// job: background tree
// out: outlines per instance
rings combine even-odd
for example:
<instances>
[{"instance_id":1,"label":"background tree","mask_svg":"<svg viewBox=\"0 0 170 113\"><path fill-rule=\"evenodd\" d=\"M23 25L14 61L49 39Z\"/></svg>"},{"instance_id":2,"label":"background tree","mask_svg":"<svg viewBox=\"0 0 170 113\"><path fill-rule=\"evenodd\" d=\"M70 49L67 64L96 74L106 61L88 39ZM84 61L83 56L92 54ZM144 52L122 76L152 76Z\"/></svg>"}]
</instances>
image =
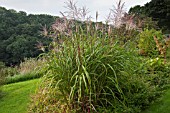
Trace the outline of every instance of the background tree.
<instances>
[{"instance_id":1,"label":"background tree","mask_svg":"<svg viewBox=\"0 0 170 113\"><path fill-rule=\"evenodd\" d=\"M152 17L153 20L158 22L159 27L164 30L162 31L165 33L170 33L170 20L169 22L170 16L170 1L168 0L151 0L150 2L145 4L144 6L140 6L138 5L134 7L132 7L129 11L129 13L133 13L139 15L143 15L147 16Z\"/></svg>"},{"instance_id":2,"label":"background tree","mask_svg":"<svg viewBox=\"0 0 170 113\"><path fill-rule=\"evenodd\" d=\"M27 15L27 13L22 11L16 12L18 11L12 10L13 9L8 10L3 7L0 7L0 61L4 62L7 65L15 65L19 63L26 57L36 57L42 52L36 48L36 45L40 42L44 45L45 45L49 44L50 40L49 38L43 38L43 36L41 36L41 32L43 28L43 26L46 26L48 29L50 25L51 26L57 17L52 16L48 15L32 15L34 14Z\"/></svg>"}]
</instances>

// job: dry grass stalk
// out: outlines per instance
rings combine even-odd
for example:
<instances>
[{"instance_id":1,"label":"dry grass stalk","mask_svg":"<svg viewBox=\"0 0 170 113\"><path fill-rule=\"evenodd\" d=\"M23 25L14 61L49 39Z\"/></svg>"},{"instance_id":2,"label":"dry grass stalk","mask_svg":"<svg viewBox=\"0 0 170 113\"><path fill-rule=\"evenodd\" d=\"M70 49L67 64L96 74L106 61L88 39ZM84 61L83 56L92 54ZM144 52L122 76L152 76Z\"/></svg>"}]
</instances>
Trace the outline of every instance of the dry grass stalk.
<instances>
[{"instance_id":1,"label":"dry grass stalk","mask_svg":"<svg viewBox=\"0 0 170 113\"><path fill-rule=\"evenodd\" d=\"M134 21L135 19L135 15L133 15L125 14L123 18L122 17L123 23L126 27L126 30L130 30L138 28L137 27L137 26Z\"/></svg>"},{"instance_id":2,"label":"dry grass stalk","mask_svg":"<svg viewBox=\"0 0 170 113\"><path fill-rule=\"evenodd\" d=\"M42 66L45 61L45 60L38 59L40 60L34 59L23 59L26 61L22 62L21 63L18 69L18 70L20 74L25 74L30 73L34 71L36 71L34 70L40 68L40 66Z\"/></svg>"},{"instance_id":3,"label":"dry grass stalk","mask_svg":"<svg viewBox=\"0 0 170 113\"><path fill-rule=\"evenodd\" d=\"M44 36L48 36L48 31L46 25L43 27L43 31L40 33Z\"/></svg>"},{"instance_id":4,"label":"dry grass stalk","mask_svg":"<svg viewBox=\"0 0 170 113\"><path fill-rule=\"evenodd\" d=\"M122 0L119 0L119 1L116 6L113 6L113 9L110 9L109 19L111 23L112 21L112 25L113 24L115 28L120 28L122 26L123 22L123 20L122 19L125 13L124 6L125 6L125 2L122 3Z\"/></svg>"},{"instance_id":5,"label":"dry grass stalk","mask_svg":"<svg viewBox=\"0 0 170 113\"><path fill-rule=\"evenodd\" d=\"M45 48L43 44L43 43L38 41L36 45L36 49L37 48L42 51L45 52Z\"/></svg>"},{"instance_id":6,"label":"dry grass stalk","mask_svg":"<svg viewBox=\"0 0 170 113\"><path fill-rule=\"evenodd\" d=\"M68 19L78 20L83 21L87 20L91 17L89 16L88 15L89 11L88 10L85 6L80 8L81 7L77 7L77 2L74 2L74 0L67 0L69 1L65 2L66 6L64 7L68 10L63 13L64 14L65 14Z\"/></svg>"}]
</instances>

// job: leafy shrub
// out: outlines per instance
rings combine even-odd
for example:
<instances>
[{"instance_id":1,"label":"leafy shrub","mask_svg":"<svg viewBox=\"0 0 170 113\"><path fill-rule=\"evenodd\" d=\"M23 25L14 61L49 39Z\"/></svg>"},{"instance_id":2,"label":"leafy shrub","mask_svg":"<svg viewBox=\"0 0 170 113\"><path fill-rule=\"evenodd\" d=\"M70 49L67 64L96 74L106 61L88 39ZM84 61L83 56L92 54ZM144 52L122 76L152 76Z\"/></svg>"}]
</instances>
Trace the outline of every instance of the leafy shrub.
<instances>
[{"instance_id":1,"label":"leafy shrub","mask_svg":"<svg viewBox=\"0 0 170 113\"><path fill-rule=\"evenodd\" d=\"M165 39L166 41L167 48L166 53L167 60L168 59L170 59L170 37Z\"/></svg>"},{"instance_id":2,"label":"leafy shrub","mask_svg":"<svg viewBox=\"0 0 170 113\"><path fill-rule=\"evenodd\" d=\"M170 65L168 64L164 64L164 63L163 59L157 57L157 58L147 60L146 63L147 72L145 73L148 73L149 80L153 86L154 85L156 86L160 89L157 90L163 90L165 88L169 87L170 81L169 76L170 78Z\"/></svg>"},{"instance_id":3,"label":"leafy shrub","mask_svg":"<svg viewBox=\"0 0 170 113\"><path fill-rule=\"evenodd\" d=\"M155 57L153 56L157 56L159 55L159 51L157 47L156 46L156 42L154 40L154 36L155 36L159 39L157 40L162 40L163 35L162 35L161 31L157 31L153 29L149 30L148 29L144 29L144 31L139 34L139 40L138 44L139 43L138 45L140 52L141 55L145 55Z\"/></svg>"},{"instance_id":4,"label":"leafy shrub","mask_svg":"<svg viewBox=\"0 0 170 113\"><path fill-rule=\"evenodd\" d=\"M0 69L5 68L5 64L2 62L0 62Z\"/></svg>"},{"instance_id":5,"label":"leafy shrub","mask_svg":"<svg viewBox=\"0 0 170 113\"><path fill-rule=\"evenodd\" d=\"M148 69L150 73L155 73L155 71L163 71L163 70L165 66L165 65L162 60L162 58L161 60L158 56L157 58L153 58L149 59L146 63L147 63Z\"/></svg>"}]
</instances>

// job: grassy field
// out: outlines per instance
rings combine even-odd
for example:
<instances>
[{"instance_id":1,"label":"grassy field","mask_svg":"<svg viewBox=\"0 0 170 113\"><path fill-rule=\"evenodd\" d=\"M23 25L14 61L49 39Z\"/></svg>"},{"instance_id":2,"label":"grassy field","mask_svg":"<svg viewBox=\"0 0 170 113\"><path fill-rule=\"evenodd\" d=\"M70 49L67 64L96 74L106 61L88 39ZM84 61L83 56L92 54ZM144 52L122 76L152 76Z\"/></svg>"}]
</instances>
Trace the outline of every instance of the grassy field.
<instances>
[{"instance_id":1,"label":"grassy field","mask_svg":"<svg viewBox=\"0 0 170 113\"><path fill-rule=\"evenodd\" d=\"M40 79L33 79L35 80L30 80L28 81L15 83L3 86L2 89L2 90L4 93L3 99L2 97L0 100L0 113L26 113L27 111L28 104L30 100L30 94L33 94L35 91L37 84Z\"/></svg>"},{"instance_id":2,"label":"grassy field","mask_svg":"<svg viewBox=\"0 0 170 113\"><path fill-rule=\"evenodd\" d=\"M36 79L32 80L21 82L11 84L3 86L2 91L3 89L4 95L4 97L0 99L0 113L27 113L27 109L30 99L30 94L33 94L35 91L37 84L38 83L40 79ZM159 102L155 103L149 107L150 108L145 111L141 113L169 113L170 109L170 88L163 96Z\"/></svg>"}]
</instances>

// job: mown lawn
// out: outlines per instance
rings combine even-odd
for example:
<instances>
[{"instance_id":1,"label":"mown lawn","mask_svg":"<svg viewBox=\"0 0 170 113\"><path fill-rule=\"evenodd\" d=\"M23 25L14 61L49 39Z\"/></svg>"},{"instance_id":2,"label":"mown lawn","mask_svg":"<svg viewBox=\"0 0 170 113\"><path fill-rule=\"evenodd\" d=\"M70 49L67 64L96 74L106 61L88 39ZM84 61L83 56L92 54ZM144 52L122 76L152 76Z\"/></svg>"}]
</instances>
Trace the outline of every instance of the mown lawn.
<instances>
[{"instance_id":1,"label":"mown lawn","mask_svg":"<svg viewBox=\"0 0 170 113\"><path fill-rule=\"evenodd\" d=\"M3 98L0 99L0 113L27 113L27 110L30 99L30 94L32 94L34 93L38 83L40 79L35 79L33 80L32 80L21 82L11 84L3 86L2 89L4 93L5 91ZM157 102L152 105L146 110L143 112L141 113L170 113L170 88L163 96L161 99L161 101Z\"/></svg>"},{"instance_id":2,"label":"mown lawn","mask_svg":"<svg viewBox=\"0 0 170 113\"><path fill-rule=\"evenodd\" d=\"M160 101L155 103L149 107L146 111L142 112L143 113L170 113L170 89L166 91L166 92L160 100Z\"/></svg>"},{"instance_id":3,"label":"mown lawn","mask_svg":"<svg viewBox=\"0 0 170 113\"><path fill-rule=\"evenodd\" d=\"M33 79L35 80L30 80L28 81L15 83L7 85L4 85L2 88L3 93L4 91L4 95L0 100L0 113L27 113L27 110L30 99L30 94L33 94L35 91L37 84L40 79Z\"/></svg>"}]
</instances>

